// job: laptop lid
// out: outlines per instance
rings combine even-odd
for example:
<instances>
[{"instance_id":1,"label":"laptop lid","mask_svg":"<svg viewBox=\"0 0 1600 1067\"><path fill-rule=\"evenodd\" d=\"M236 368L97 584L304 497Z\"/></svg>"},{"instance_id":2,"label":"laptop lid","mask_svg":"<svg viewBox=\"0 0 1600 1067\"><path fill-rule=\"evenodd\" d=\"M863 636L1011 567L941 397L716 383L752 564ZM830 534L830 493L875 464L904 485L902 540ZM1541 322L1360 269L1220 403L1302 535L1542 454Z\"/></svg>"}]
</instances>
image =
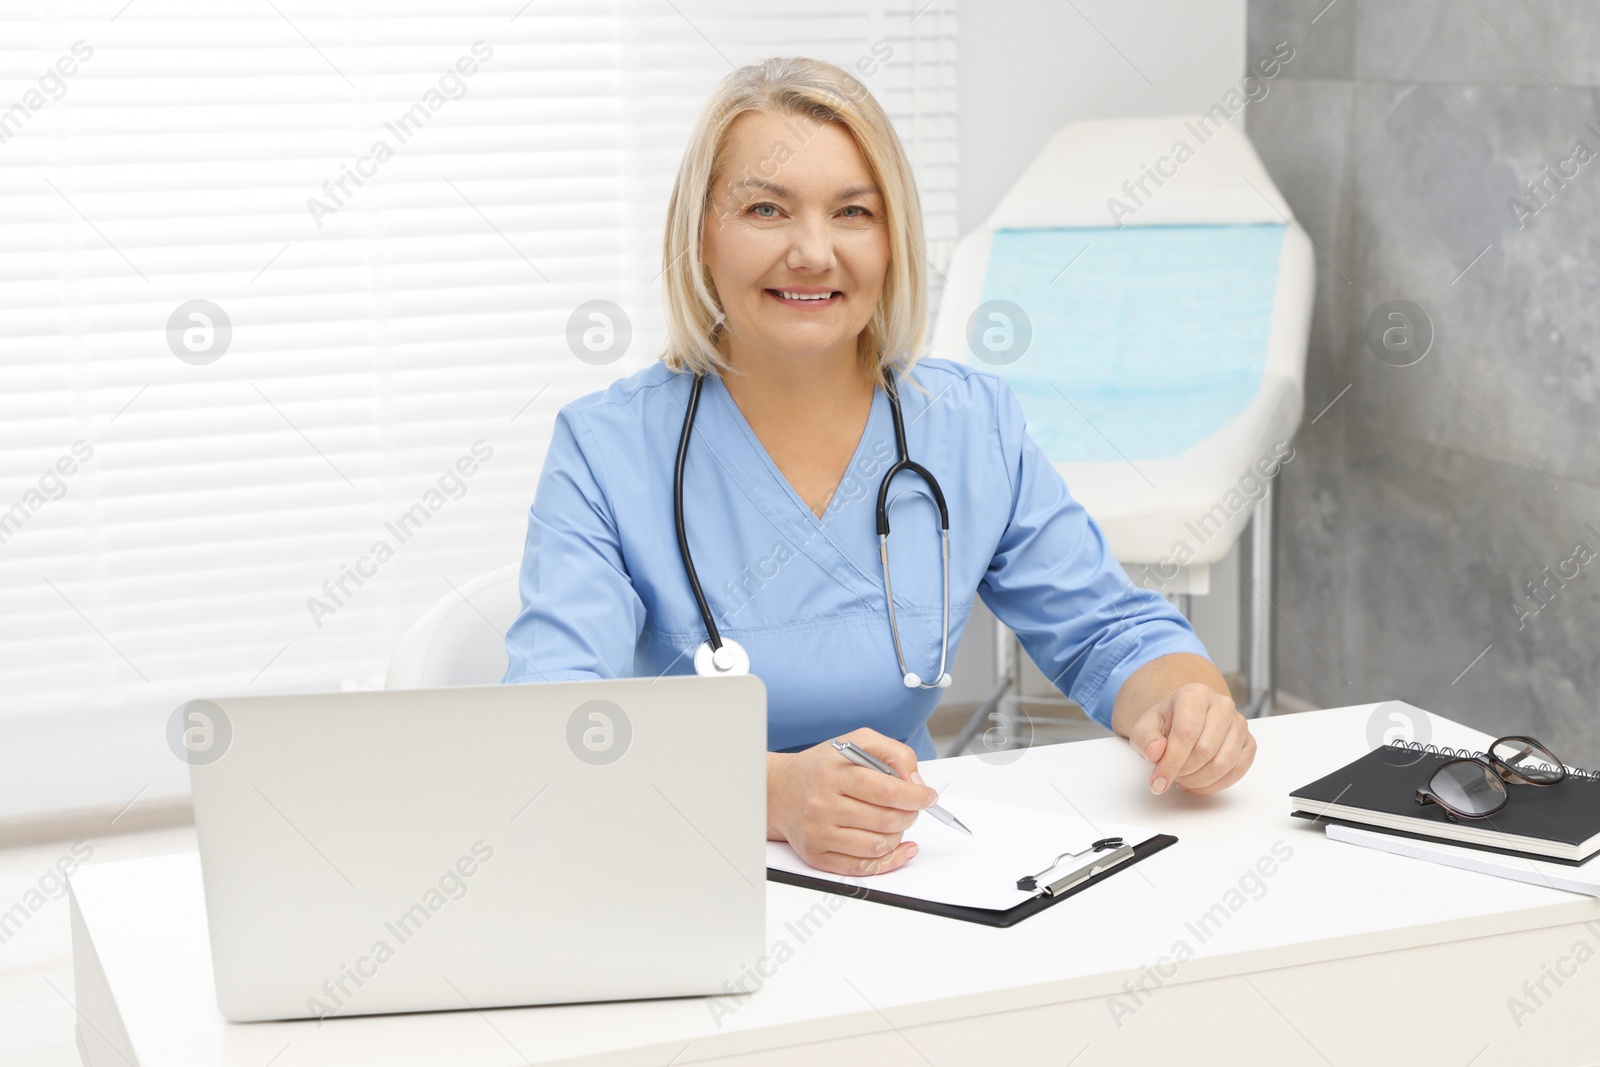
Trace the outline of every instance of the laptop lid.
<instances>
[{"instance_id":1,"label":"laptop lid","mask_svg":"<svg viewBox=\"0 0 1600 1067\"><path fill-rule=\"evenodd\" d=\"M219 1009L234 1021L713 994L761 952L765 934L766 694L759 677L670 677L325 694L219 698L185 705L179 742L188 751Z\"/></svg>"}]
</instances>

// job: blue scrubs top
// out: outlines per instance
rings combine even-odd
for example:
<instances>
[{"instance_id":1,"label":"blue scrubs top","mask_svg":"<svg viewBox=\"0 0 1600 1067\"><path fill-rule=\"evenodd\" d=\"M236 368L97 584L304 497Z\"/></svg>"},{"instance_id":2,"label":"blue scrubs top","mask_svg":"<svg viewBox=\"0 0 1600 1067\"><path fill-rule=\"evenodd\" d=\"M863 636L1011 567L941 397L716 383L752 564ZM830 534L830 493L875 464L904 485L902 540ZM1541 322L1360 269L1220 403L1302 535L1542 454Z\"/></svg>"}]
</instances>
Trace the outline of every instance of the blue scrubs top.
<instances>
[{"instance_id":1,"label":"blue scrubs top","mask_svg":"<svg viewBox=\"0 0 1600 1067\"><path fill-rule=\"evenodd\" d=\"M684 471L684 518L693 561L721 634L742 643L768 692L768 750L797 751L864 726L905 742L924 760L936 755L925 723L945 690L906 688L892 647L875 524L877 487L896 457L891 407L880 386L857 449L821 520L806 506L774 464L719 378L706 377ZM1114 700L1126 677L1148 661L1171 652L1207 653L1188 622L1160 594L1134 586L1108 550L1103 535L1027 432L1018 401L1002 378L943 358L923 358L899 387L910 457L933 472L947 501L950 527L950 667L977 594L1012 631L1048 679L1108 729ZM679 555L674 529L674 463L692 378L658 363L561 409L532 506L521 574L522 612L507 632L508 682L693 674L694 652L707 637ZM940 659L942 574L937 511L920 478L902 471L890 486L890 574L907 668L931 682Z\"/></svg>"}]
</instances>

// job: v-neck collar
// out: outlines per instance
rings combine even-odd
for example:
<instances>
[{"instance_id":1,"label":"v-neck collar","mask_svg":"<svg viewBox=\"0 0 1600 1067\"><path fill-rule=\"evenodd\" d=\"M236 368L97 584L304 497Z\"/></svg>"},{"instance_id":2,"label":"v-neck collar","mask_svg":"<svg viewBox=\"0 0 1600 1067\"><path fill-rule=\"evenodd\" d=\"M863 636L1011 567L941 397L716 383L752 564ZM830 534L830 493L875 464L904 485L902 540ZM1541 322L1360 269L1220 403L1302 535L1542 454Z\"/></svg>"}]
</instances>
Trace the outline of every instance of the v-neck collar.
<instances>
[{"instance_id":1,"label":"v-neck collar","mask_svg":"<svg viewBox=\"0 0 1600 1067\"><path fill-rule=\"evenodd\" d=\"M715 390L728 417L745 437L759 468L763 468L766 474L804 519L819 526L825 525L823 518L819 518L802 499L772 459L719 376L712 376ZM869 415L849 461L824 508L824 518L840 487L855 469L873 437L873 431L880 428L887 414L887 397L882 387L875 384Z\"/></svg>"},{"instance_id":2,"label":"v-neck collar","mask_svg":"<svg viewBox=\"0 0 1600 1067\"><path fill-rule=\"evenodd\" d=\"M831 527L836 519L827 517L843 482L858 470L872 443L881 437L893 442L891 415L887 395L882 386L875 384L869 415L858 442L821 519L807 506L766 450L718 375L708 375L705 388L716 396L715 407L725 421L742 436L747 447L727 449L723 458L764 502L768 517L788 536L794 546L831 572L832 566L816 556L816 543L820 538L859 576L870 592L880 588L881 576L867 570ZM864 513L852 509L845 522L866 522L869 532L873 522L870 504ZM876 501L877 479L869 479L870 499ZM878 474L886 473L886 466Z\"/></svg>"}]
</instances>

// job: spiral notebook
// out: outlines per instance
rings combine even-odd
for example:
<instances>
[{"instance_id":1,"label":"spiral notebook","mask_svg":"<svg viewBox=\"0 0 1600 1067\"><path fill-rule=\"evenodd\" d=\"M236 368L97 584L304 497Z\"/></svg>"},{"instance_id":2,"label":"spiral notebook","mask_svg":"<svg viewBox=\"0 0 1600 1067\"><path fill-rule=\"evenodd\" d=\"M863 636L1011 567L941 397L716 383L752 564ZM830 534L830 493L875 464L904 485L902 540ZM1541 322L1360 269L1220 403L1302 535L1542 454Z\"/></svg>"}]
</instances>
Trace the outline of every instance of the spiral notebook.
<instances>
[{"instance_id":1,"label":"spiral notebook","mask_svg":"<svg viewBox=\"0 0 1600 1067\"><path fill-rule=\"evenodd\" d=\"M1176 843L1176 838L1141 827L974 798L959 798L944 803L973 833L969 837L923 814L903 836L919 844L918 856L888 873L853 878L822 871L808 865L787 842L768 841L768 879L994 926L1010 926Z\"/></svg>"},{"instance_id":2,"label":"spiral notebook","mask_svg":"<svg viewBox=\"0 0 1600 1067\"><path fill-rule=\"evenodd\" d=\"M1549 787L1508 784L1509 800L1501 810L1486 819L1451 821L1438 805L1417 805L1414 795L1439 766L1451 760L1480 756L1484 753L1410 741L1390 741L1325 777L1290 793L1295 817L1358 825L1374 830L1574 865L1581 864L1600 851L1600 774L1569 765L1567 779Z\"/></svg>"}]
</instances>

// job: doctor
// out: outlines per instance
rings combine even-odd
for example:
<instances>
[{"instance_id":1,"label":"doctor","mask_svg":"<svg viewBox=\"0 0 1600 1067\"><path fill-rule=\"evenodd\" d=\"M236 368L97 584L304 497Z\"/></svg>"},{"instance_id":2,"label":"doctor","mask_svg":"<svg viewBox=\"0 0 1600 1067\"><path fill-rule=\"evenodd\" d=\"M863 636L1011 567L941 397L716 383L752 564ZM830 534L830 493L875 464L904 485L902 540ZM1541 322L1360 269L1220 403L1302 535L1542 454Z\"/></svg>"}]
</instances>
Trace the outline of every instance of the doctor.
<instances>
[{"instance_id":1,"label":"doctor","mask_svg":"<svg viewBox=\"0 0 1600 1067\"><path fill-rule=\"evenodd\" d=\"M947 359L920 358L928 300L921 208L909 163L884 111L858 81L829 63L781 57L735 71L720 84L691 134L668 207L662 274L668 338L661 362L561 409L532 506L521 578L522 612L507 634L508 682L749 670L764 679L769 705L768 838L788 840L813 867L846 875L891 871L917 854L903 834L937 795L917 775L917 761L936 755L925 723L939 699L976 594L1014 631L1047 678L1151 762L1150 789L1211 793L1235 783L1251 765L1256 743L1188 622L1159 595L1133 586L1091 519L1029 436L1017 401L1001 378ZM898 779L853 765L827 744L848 737L896 768Z\"/></svg>"}]
</instances>

